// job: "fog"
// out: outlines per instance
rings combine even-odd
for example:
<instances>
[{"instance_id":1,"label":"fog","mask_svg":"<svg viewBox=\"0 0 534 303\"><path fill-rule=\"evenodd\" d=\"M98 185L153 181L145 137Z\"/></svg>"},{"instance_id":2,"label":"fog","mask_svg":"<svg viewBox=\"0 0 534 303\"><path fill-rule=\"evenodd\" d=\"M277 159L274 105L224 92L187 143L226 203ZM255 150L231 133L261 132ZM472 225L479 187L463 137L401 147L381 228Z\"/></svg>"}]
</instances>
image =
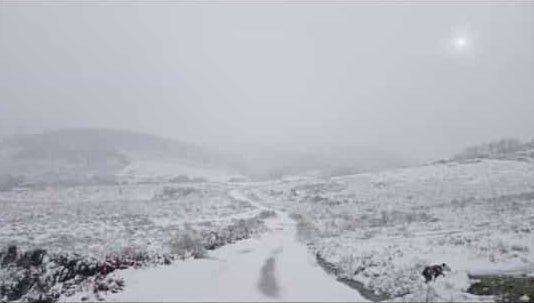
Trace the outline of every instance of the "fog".
<instances>
[{"instance_id":1,"label":"fog","mask_svg":"<svg viewBox=\"0 0 534 303\"><path fill-rule=\"evenodd\" d=\"M448 156L467 145L504 137L533 138L534 131L534 5L378 5L274 4L91 5L18 5L0 3L0 136L62 128L87 127L128 129L236 150L313 150L358 147L392 153L420 161Z\"/></svg>"}]
</instances>

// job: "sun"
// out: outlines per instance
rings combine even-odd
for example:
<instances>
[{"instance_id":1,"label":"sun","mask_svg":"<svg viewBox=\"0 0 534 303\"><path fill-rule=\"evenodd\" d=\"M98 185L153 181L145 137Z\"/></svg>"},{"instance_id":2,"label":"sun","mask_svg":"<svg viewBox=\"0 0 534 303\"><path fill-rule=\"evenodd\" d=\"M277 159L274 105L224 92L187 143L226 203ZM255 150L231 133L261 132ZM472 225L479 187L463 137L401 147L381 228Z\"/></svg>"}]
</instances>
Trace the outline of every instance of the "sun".
<instances>
[{"instance_id":1,"label":"sun","mask_svg":"<svg viewBox=\"0 0 534 303\"><path fill-rule=\"evenodd\" d=\"M458 36L460 37L455 37L453 40L453 44L454 48L458 51L465 50L468 46L468 41L467 37L463 36Z\"/></svg>"},{"instance_id":2,"label":"sun","mask_svg":"<svg viewBox=\"0 0 534 303\"><path fill-rule=\"evenodd\" d=\"M454 44L457 49L465 48L467 45L467 38L463 37L458 37L454 39Z\"/></svg>"},{"instance_id":3,"label":"sun","mask_svg":"<svg viewBox=\"0 0 534 303\"><path fill-rule=\"evenodd\" d=\"M450 37L449 35L448 42L446 39L446 48L448 48L450 52L460 55L461 54L466 54L471 53L473 46L473 37L467 29L463 28L464 29L456 29L452 31Z\"/></svg>"}]
</instances>

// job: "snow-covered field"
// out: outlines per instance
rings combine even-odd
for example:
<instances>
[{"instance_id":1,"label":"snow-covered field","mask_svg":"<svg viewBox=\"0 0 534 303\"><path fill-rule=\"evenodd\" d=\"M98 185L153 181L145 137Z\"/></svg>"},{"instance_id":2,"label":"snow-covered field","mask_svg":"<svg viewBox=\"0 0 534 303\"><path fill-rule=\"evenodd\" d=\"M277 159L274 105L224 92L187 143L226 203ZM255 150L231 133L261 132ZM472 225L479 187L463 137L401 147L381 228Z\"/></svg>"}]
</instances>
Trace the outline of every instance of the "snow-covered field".
<instances>
[{"instance_id":1,"label":"snow-covered field","mask_svg":"<svg viewBox=\"0 0 534 303\"><path fill-rule=\"evenodd\" d=\"M83 277L90 279L103 266L106 273L119 268L144 266L152 264L167 264L176 259L202 256L205 251L252 236L267 230L262 221L271 215L246 201L238 200L230 196L225 186L206 183L177 184L102 186L88 186L45 188L41 190L18 190L0 193L0 241L2 265L0 272L0 285L7 287L2 290L2 298L5 294L8 300L17 299L20 294L29 291L16 281L32 274L39 276L31 285L41 283L46 284L45 288L55 296L72 294L74 286L82 281L69 282L71 275L63 272L67 266L71 272L73 281L77 272L84 272ZM24 254L31 255L39 249L47 250L47 256L32 267L25 266ZM8 262L8 246L17 248L16 258ZM59 281L68 286L55 290L48 289ZM92 266L96 270L85 270L81 264ZM112 263L108 269L104 263Z\"/></svg>"},{"instance_id":2,"label":"snow-covered field","mask_svg":"<svg viewBox=\"0 0 534 303\"><path fill-rule=\"evenodd\" d=\"M36 299L36 289L25 289L16 280L35 275L44 278L30 285L52 284L53 300L170 301L360 301L368 299L402 301L481 301L494 299L467 294L472 274L534 274L534 161L485 159L435 164L417 167L331 178L306 177L259 183L192 182L176 183L138 183L98 186L47 187L0 192L0 260L5 260L9 254L7 246L16 246L19 251L15 259L1 265L0 284L13 290L11 299ZM447 263L453 271L426 285L420 272L425 265ZM28 265L30 253L36 249L45 249L49 256L37 265ZM14 297L22 289L34 297ZM87 271L101 278L82 277Z\"/></svg>"},{"instance_id":3,"label":"snow-covered field","mask_svg":"<svg viewBox=\"0 0 534 303\"><path fill-rule=\"evenodd\" d=\"M4 247L11 244L27 248L42 248L54 252L75 252L80 254L100 256L126 249L141 247L155 251L165 251L167 242L171 240L174 233L186 228L203 229L216 228L229 223L233 217L254 217L256 208L245 202L236 200L228 196L225 189L215 184L159 185L89 186L54 188L46 188L42 190L14 191L0 193L1 213L0 246Z\"/></svg>"},{"instance_id":4,"label":"snow-covered field","mask_svg":"<svg viewBox=\"0 0 534 303\"><path fill-rule=\"evenodd\" d=\"M317 179L287 182L280 182L252 190L250 195L264 201L270 201L271 206L280 209L287 209L299 221L300 235L319 256L338 269L337 276L360 282L367 288L384 297L420 301L434 300L449 301L488 299L465 294L469 284L468 274L501 273L534 274L534 162L484 159L461 163L453 162L396 170L319 180ZM452 268L452 272L429 287L424 283L421 271L425 265L446 263Z\"/></svg>"}]
</instances>

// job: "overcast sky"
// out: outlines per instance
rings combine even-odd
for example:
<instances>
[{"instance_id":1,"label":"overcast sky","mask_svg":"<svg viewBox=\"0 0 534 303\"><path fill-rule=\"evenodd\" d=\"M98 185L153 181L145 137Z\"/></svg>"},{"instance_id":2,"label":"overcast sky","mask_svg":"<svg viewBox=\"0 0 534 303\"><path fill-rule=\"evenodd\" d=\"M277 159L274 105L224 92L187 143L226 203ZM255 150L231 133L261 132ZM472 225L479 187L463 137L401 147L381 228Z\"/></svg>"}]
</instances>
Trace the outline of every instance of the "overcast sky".
<instances>
[{"instance_id":1,"label":"overcast sky","mask_svg":"<svg viewBox=\"0 0 534 303\"><path fill-rule=\"evenodd\" d=\"M467 145L505 136L529 139L534 137L534 5L424 5L228 4L181 5L19 6L0 4L0 135L67 127L99 127L132 129L192 141L228 146L248 146L253 144L294 147L355 145L374 147L428 159L446 156Z\"/></svg>"}]
</instances>

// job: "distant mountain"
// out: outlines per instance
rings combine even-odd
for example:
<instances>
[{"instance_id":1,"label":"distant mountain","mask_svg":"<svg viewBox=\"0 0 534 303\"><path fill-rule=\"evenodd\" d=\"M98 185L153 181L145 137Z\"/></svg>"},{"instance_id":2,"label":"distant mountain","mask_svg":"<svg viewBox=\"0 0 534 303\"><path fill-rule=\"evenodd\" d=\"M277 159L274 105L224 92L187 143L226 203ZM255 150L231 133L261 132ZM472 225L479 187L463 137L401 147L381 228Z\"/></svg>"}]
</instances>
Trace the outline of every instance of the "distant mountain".
<instances>
[{"instance_id":1,"label":"distant mountain","mask_svg":"<svg viewBox=\"0 0 534 303\"><path fill-rule=\"evenodd\" d=\"M255 154L254 157L248 159L248 174L255 179L273 179L282 178L288 176L297 176L301 175L309 176L326 177L348 175L365 172L376 171L413 165L416 162L399 155L371 148L358 146L331 146L327 147L320 147L295 150L260 152Z\"/></svg>"},{"instance_id":2,"label":"distant mountain","mask_svg":"<svg viewBox=\"0 0 534 303\"><path fill-rule=\"evenodd\" d=\"M170 156L200 159L206 156L206 151L199 147L191 144L146 134L120 130L98 129L67 129L36 134L20 135L9 138L0 143L0 148L12 148L17 150L15 156L20 158L31 159L50 159L79 160L72 158L73 154L78 154L81 156L93 157L87 153L94 153L103 155L128 151L130 152L153 153Z\"/></svg>"},{"instance_id":3,"label":"distant mountain","mask_svg":"<svg viewBox=\"0 0 534 303\"><path fill-rule=\"evenodd\" d=\"M128 131L104 129L67 129L36 134L20 135L8 138L0 142L0 174L7 175L22 176L27 183L52 183L67 184L117 182L117 177L131 177L135 180L137 170L150 173L144 175L145 178L158 178L158 169L149 169L148 166L166 167L164 177L171 178L194 172L193 177L203 177L213 171L235 171L241 164L240 159L233 155L214 150L206 147L146 134Z\"/></svg>"},{"instance_id":4,"label":"distant mountain","mask_svg":"<svg viewBox=\"0 0 534 303\"><path fill-rule=\"evenodd\" d=\"M290 176L335 176L407 166L413 163L396 155L367 148L350 146L340 147L301 148L297 150L276 150L270 147L246 152L237 148L231 153L214 148L137 132L108 129L64 129L34 134L17 135L0 141L0 189L11 188L19 184L34 185L44 184L63 185L153 182L182 182L207 180L212 181L245 180L249 178L256 180L277 179Z\"/></svg>"}]
</instances>

